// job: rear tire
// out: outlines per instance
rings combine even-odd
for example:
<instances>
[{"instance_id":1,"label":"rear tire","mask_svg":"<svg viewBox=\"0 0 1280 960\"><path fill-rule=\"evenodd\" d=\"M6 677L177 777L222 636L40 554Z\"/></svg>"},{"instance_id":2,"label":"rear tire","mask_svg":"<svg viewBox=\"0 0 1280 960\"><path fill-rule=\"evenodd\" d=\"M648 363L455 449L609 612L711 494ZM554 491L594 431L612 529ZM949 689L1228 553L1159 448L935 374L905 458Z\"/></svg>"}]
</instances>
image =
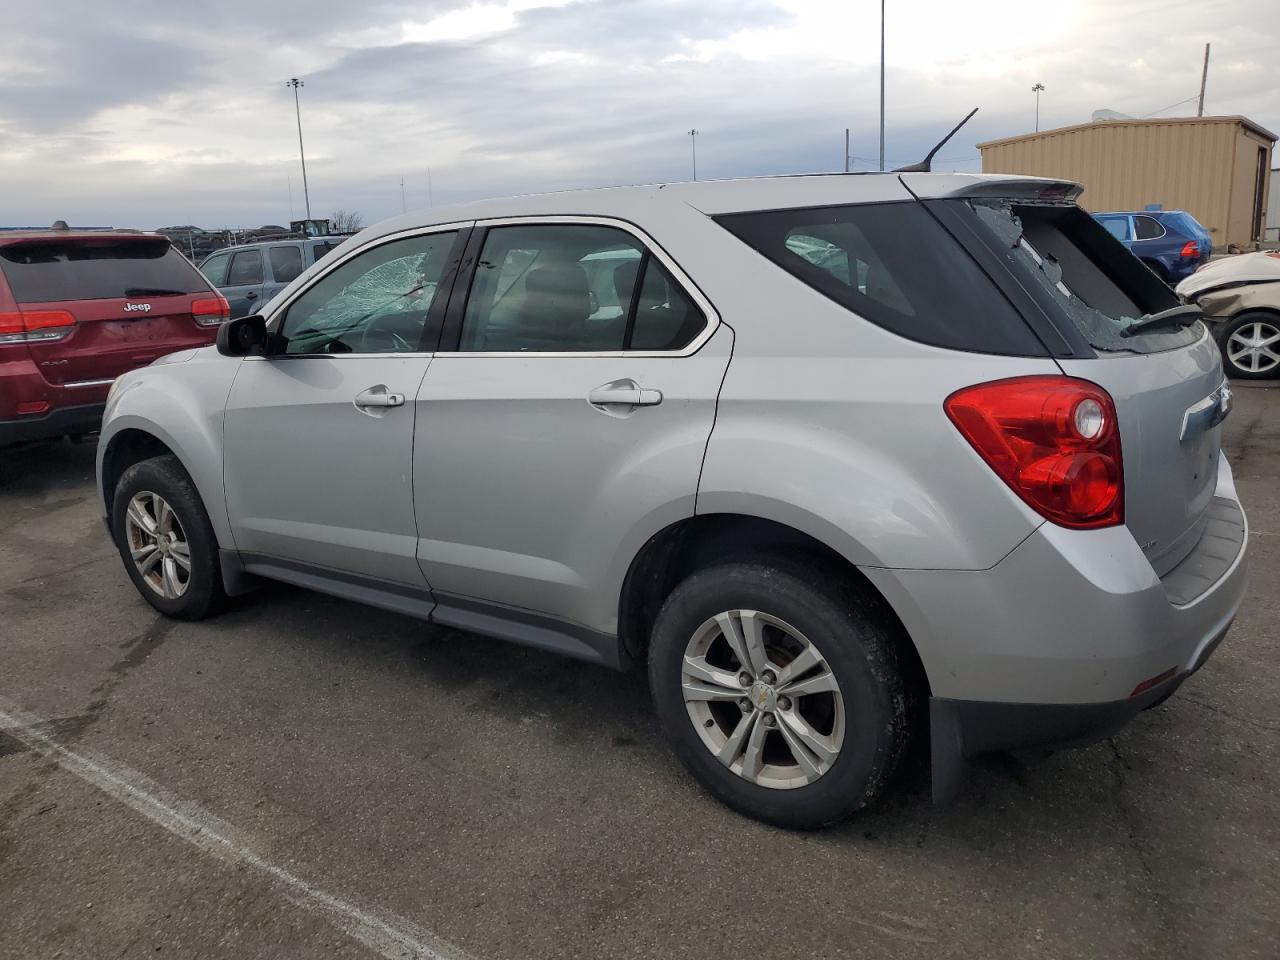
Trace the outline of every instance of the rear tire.
<instances>
[{"instance_id":1,"label":"rear tire","mask_svg":"<svg viewBox=\"0 0 1280 960\"><path fill-rule=\"evenodd\" d=\"M145 600L164 615L183 620L200 620L215 612L225 600L216 537L195 485L176 457L169 455L141 461L124 470L113 495L112 532L129 577Z\"/></svg>"},{"instance_id":2,"label":"rear tire","mask_svg":"<svg viewBox=\"0 0 1280 960\"><path fill-rule=\"evenodd\" d=\"M1218 340L1225 370L1230 377L1242 379L1257 380L1273 378L1280 374L1280 316L1263 311L1246 311L1233 318L1218 330Z\"/></svg>"},{"instance_id":3,"label":"rear tire","mask_svg":"<svg viewBox=\"0 0 1280 960\"><path fill-rule=\"evenodd\" d=\"M782 827L809 830L838 822L877 798L896 769L908 740L910 701L893 625L877 603L820 567L769 560L718 565L694 573L672 590L657 618L650 643L649 678L658 717L678 757L711 794L742 814ZM744 664L738 652L753 659L743 637L758 636L767 656L755 664Z\"/></svg>"}]
</instances>

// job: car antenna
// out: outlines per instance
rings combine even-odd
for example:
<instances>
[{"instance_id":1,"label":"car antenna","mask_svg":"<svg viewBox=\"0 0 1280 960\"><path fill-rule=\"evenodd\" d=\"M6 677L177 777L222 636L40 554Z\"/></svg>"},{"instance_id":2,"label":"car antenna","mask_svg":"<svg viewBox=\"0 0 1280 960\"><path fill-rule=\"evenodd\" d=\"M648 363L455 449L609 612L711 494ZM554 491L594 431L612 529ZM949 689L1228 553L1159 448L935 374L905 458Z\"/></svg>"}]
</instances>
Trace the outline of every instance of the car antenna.
<instances>
[{"instance_id":1,"label":"car antenna","mask_svg":"<svg viewBox=\"0 0 1280 960\"><path fill-rule=\"evenodd\" d=\"M892 172L931 172L931 162L936 153L977 113L979 108L976 107L940 141L932 148L923 160L917 163L897 168Z\"/></svg>"}]
</instances>

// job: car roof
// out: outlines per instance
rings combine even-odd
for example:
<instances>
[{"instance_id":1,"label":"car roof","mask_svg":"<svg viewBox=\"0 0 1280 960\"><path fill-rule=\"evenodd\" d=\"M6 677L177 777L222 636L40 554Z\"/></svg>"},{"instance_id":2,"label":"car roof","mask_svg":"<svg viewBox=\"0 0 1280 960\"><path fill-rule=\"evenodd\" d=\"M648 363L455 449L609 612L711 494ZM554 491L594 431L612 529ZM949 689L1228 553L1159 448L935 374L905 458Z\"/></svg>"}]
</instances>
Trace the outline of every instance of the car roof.
<instances>
[{"instance_id":1,"label":"car roof","mask_svg":"<svg viewBox=\"0 0 1280 960\"><path fill-rule=\"evenodd\" d=\"M995 174L927 173L876 173L796 175L610 187L527 195L442 206L398 216L371 226L355 236L362 242L405 230L463 222L525 216L602 216L643 221L654 208L669 205L691 208L709 216L739 212L963 196L1025 196L1052 188L1057 199L1075 199L1082 187L1073 181Z\"/></svg>"},{"instance_id":2,"label":"car roof","mask_svg":"<svg viewBox=\"0 0 1280 960\"><path fill-rule=\"evenodd\" d=\"M106 230L64 230L40 229L38 230L0 230L0 245L32 240L51 240L74 241L104 239L169 240L163 235L135 230L120 229Z\"/></svg>"},{"instance_id":3,"label":"car roof","mask_svg":"<svg viewBox=\"0 0 1280 960\"><path fill-rule=\"evenodd\" d=\"M315 243L321 242L340 243L352 235L326 235L315 237L290 237L236 244L220 247L210 252L205 259L214 255L234 251L260 248L278 245L304 243L310 242Z\"/></svg>"},{"instance_id":4,"label":"car roof","mask_svg":"<svg viewBox=\"0 0 1280 960\"><path fill-rule=\"evenodd\" d=\"M1092 216L1135 216L1139 215L1148 216L1155 218L1171 215L1185 215L1186 211L1179 209L1162 210L1134 210L1126 211L1122 210L1110 211L1095 211Z\"/></svg>"}]
</instances>

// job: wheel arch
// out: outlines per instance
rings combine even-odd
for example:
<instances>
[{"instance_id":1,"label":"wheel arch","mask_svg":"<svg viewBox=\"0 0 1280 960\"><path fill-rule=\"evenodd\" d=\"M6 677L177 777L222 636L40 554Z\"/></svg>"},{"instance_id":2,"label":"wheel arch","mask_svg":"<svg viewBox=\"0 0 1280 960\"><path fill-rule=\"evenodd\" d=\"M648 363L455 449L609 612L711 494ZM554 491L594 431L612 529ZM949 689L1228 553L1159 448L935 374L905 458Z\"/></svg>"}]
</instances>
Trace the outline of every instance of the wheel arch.
<instances>
[{"instance_id":1,"label":"wheel arch","mask_svg":"<svg viewBox=\"0 0 1280 960\"><path fill-rule=\"evenodd\" d=\"M135 415L118 415L111 418L100 438L97 459L97 479L103 514L109 521L115 487L123 473L133 464L156 456L173 455L189 476L200 496L220 546L229 547L232 542L222 494L222 473L221 452L203 430L196 433L193 444L185 444L161 424Z\"/></svg>"},{"instance_id":2,"label":"wheel arch","mask_svg":"<svg viewBox=\"0 0 1280 960\"><path fill-rule=\"evenodd\" d=\"M648 636L661 605L677 584L694 571L716 563L773 557L800 557L829 571L830 575L852 585L878 605L893 627L911 682L918 684L923 696L930 694L929 676L918 649L893 606L884 595L847 557L811 534L775 520L747 514L711 513L691 516L672 523L651 537L634 557L623 580L618 609L618 634L624 661L642 664L647 658Z\"/></svg>"}]
</instances>

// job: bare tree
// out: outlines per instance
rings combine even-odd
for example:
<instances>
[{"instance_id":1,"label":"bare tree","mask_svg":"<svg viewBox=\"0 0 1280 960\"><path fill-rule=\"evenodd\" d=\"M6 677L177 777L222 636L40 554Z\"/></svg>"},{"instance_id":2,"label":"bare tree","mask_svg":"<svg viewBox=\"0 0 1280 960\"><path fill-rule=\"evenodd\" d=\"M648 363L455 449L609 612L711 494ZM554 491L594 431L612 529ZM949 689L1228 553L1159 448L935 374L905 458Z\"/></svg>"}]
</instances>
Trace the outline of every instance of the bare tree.
<instances>
[{"instance_id":1,"label":"bare tree","mask_svg":"<svg viewBox=\"0 0 1280 960\"><path fill-rule=\"evenodd\" d=\"M338 209L329 216L331 232L339 234L355 233L362 229L364 225L363 216L357 211L349 211Z\"/></svg>"}]
</instances>

